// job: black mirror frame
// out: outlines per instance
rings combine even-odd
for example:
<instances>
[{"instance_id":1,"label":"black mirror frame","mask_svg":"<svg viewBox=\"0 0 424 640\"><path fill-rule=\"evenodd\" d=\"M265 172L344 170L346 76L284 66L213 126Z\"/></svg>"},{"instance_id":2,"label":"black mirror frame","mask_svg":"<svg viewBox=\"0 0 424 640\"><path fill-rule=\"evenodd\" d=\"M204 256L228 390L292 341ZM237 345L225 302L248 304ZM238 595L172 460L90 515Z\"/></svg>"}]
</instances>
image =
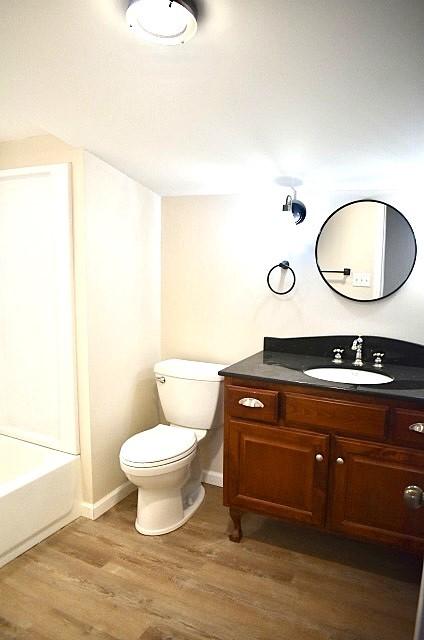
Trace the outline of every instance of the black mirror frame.
<instances>
[{"instance_id":1,"label":"black mirror frame","mask_svg":"<svg viewBox=\"0 0 424 640\"><path fill-rule=\"evenodd\" d=\"M382 201L370 198L364 198L349 202L341 206L337 209L324 221L318 234L315 246L315 260L318 271L325 284L336 293L342 297L349 300L362 303L367 302L373 302L382 300L396 293L408 280L414 268L417 257L417 245L415 233L410 223L404 214L402 213L394 206ZM318 263L318 246L321 235L327 222L342 209L349 205L359 203L361 202L373 202L385 205L396 211L406 222L410 229L414 240L415 250L415 256L408 274L401 284L395 289L386 295L366 300L360 300L346 295L340 292L328 283L321 270Z\"/></svg>"}]
</instances>

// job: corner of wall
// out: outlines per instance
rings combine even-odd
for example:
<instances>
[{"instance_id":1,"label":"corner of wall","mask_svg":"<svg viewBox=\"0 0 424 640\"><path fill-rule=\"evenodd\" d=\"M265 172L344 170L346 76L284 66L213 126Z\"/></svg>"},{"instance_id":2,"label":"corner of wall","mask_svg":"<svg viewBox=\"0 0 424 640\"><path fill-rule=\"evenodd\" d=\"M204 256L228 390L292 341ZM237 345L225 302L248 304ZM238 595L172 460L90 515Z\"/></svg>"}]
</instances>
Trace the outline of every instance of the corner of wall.
<instances>
[{"instance_id":1,"label":"corner of wall","mask_svg":"<svg viewBox=\"0 0 424 640\"><path fill-rule=\"evenodd\" d=\"M126 497L136 490L136 487L130 482L128 481L123 483L115 489L103 497L95 503L84 501L81 502L80 516L93 520L98 518Z\"/></svg>"}]
</instances>

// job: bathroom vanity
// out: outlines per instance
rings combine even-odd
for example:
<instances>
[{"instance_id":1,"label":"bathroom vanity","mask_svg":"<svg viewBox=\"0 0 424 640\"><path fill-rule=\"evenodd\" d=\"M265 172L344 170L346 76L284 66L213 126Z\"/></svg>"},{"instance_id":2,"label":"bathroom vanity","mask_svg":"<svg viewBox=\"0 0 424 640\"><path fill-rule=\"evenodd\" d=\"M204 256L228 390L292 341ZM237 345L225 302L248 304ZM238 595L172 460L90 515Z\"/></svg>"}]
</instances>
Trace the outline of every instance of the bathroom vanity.
<instances>
[{"instance_id":1,"label":"bathroom vanity","mask_svg":"<svg viewBox=\"0 0 424 640\"><path fill-rule=\"evenodd\" d=\"M392 545L416 553L424 552L424 509L422 509L424 481L424 346L364 335L364 363L360 370L382 372L394 380L388 384L365 385L331 382L310 377L303 372L313 367L327 367L339 370L352 368L351 344L355 336L332 336L294 339L265 338L264 351L224 369L225 386L224 502L229 508L234 527L229 539L238 542L242 538L241 519L243 512L250 511L313 526L350 537ZM384 366L375 369L371 353L385 353ZM345 362L334 363L333 348L345 348Z\"/></svg>"}]
</instances>

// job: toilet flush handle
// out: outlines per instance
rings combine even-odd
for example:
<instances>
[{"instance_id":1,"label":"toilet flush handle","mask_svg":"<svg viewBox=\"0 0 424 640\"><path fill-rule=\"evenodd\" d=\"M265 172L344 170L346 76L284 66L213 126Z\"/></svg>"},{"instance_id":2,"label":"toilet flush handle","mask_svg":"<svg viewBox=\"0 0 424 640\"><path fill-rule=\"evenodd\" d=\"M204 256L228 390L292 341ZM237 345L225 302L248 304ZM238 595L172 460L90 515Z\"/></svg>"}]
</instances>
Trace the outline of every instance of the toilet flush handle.
<instances>
[{"instance_id":1,"label":"toilet flush handle","mask_svg":"<svg viewBox=\"0 0 424 640\"><path fill-rule=\"evenodd\" d=\"M161 376L155 376L157 381L161 383L162 384L164 384L166 381L165 377Z\"/></svg>"}]
</instances>

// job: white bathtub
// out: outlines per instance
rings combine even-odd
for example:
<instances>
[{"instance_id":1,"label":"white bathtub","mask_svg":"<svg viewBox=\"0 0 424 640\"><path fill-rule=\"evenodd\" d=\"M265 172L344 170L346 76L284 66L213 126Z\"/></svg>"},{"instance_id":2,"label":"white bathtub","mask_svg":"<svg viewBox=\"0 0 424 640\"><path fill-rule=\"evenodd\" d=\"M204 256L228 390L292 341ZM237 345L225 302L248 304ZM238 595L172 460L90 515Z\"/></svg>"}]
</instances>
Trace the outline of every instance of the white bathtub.
<instances>
[{"instance_id":1,"label":"white bathtub","mask_svg":"<svg viewBox=\"0 0 424 640\"><path fill-rule=\"evenodd\" d=\"M0 567L70 522L80 514L80 491L79 487L80 467L80 456L64 453L2 435L0 435Z\"/></svg>"}]
</instances>

